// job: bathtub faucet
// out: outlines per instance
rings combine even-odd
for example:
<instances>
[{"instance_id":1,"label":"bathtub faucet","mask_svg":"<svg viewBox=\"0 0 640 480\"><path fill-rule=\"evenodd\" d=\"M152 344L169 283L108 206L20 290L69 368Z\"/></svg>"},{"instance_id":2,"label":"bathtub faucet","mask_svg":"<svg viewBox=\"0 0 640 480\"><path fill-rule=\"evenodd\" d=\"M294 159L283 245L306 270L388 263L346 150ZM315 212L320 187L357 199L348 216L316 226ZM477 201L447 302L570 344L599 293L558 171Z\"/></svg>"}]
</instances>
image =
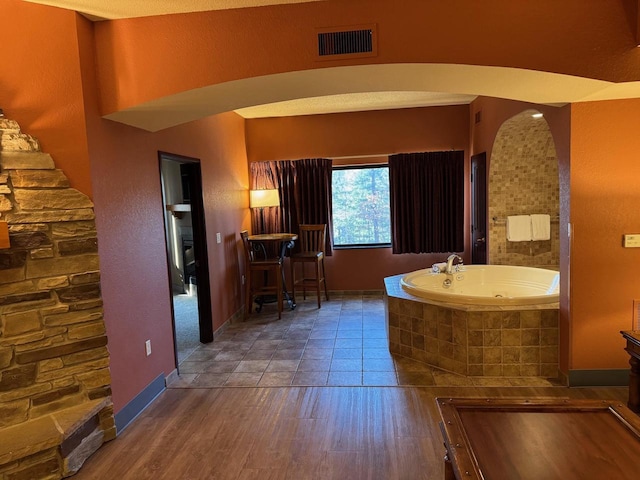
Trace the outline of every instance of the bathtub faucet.
<instances>
[{"instance_id":1,"label":"bathtub faucet","mask_svg":"<svg viewBox=\"0 0 640 480\"><path fill-rule=\"evenodd\" d=\"M463 260L460 256L456 254L451 254L447 259L445 273L450 274L454 273L454 270L457 271L462 264ZM457 260L458 262L454 269L454 261Z\"/></svg>"}]
</instances>

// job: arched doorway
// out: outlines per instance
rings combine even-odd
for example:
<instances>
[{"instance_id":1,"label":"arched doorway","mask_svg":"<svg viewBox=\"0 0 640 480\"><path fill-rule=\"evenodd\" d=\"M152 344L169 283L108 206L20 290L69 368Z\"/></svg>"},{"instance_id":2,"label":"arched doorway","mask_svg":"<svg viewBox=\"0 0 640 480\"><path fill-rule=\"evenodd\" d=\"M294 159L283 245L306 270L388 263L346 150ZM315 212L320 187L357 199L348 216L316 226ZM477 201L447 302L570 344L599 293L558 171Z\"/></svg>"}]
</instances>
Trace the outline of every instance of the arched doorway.
<instances>
[{"instance_id":1,"label":"arched doorway","mask_svg":"<svg viewBox=\"0 0 640 480\"><path fill-rule=\"evenodd\" d=\"M526 110L504 122L498 131L493 147L489 166L488 205L489 226L488 237L489 247L487 263L496 264L521 265L559 269L560 257L559 226L559 189L558 162L554 141L548 124L542 115L535 110ZM515 242L507 241L506 222L507 215L549 214L551 218L550 240Z\"/></svg>"}]
</instances>

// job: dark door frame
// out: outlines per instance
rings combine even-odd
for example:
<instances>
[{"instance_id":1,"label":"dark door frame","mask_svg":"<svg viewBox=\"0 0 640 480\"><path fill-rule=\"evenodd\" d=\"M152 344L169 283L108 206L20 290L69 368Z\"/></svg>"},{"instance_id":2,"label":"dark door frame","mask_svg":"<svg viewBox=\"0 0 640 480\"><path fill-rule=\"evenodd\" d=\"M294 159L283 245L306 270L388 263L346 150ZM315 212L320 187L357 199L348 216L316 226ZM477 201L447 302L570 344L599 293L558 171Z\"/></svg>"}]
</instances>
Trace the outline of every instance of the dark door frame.
<instances>
[{"instance_id":1,"label":"dark door frame","mask_svg":"<svg viewBox=\"0 0 640 480\"><path fill-rule=\"evenodd\" d=\"M487 260L487 187L486 164L486 151L472 156L471 159L471 264L486 264Z\"/></svg>"},{"instance_id":2,"label":"dark door frame","mask_svg":"<svg viewBox=\"0 0 640 480\"><path fill-rule=\"evenodd\" d=\"M202 180L200 160L195 158L159 151L158 160L162 184L162 161L167 160L179 163L186 168L180 170L187 171L187 179L189 191L195 260L196 281L198 293L197 297L199 322L200 343L211 343L214 337L213 333L212 310L208 255L203 198ZM178 366L177 345L175 326L175 315L172 301L171 310L176 368ZM167 256L168 280L171 292L172 290L169 251L165 235L165 248ZM164 197L162 201L165 218L167 213L164 207Z\"/></svg>"}]
</instances>

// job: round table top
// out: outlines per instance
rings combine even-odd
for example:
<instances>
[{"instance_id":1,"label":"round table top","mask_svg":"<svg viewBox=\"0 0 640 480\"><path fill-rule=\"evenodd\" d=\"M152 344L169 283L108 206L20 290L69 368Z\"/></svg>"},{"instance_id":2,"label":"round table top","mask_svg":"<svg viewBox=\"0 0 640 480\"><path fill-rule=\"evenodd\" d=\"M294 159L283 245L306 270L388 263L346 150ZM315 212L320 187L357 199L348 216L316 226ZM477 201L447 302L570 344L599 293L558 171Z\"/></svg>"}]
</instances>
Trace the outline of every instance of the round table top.
<instances>
[{"instance_id":1,"label":"round table top","mask_svg":"<svg viewBox=\"0 0 640 480\"><path fill-rule=\"evenodd\" d=\"M247 240L254 241L294 241L298 238L298 234L288 233L271 233L267 234L262 234L250 235Z\"/></svg>"}]
</instances>

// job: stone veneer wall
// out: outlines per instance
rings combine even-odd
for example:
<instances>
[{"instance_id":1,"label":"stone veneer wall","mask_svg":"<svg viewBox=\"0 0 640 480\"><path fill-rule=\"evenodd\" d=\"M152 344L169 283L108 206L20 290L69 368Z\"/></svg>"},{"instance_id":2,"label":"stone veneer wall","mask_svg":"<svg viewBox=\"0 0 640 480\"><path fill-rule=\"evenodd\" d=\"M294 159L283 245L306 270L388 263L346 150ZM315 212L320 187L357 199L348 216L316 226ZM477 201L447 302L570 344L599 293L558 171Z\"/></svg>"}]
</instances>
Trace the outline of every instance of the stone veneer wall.
<instances>
[{"instance_id":1,"label":"stone veneer wall","mask_svg":"<svg viewBox=\"0 0 640 480\"><path fill-rule=\"evenodd\" d=\"M558 365L558 303L542 306L496 307L464 305L433 304L404 292L399 283L402 275L385 278L385 296L390 352L458 374L470 376L513 377L535 377L558 378Z\"/></svg>"},{"instance_id":2,"label":"stone veneer wall","mask_svg":"<svg viewBox=\"0 0 640 480\"><path fill-rule=\"evenodd\" d=\"M530 115L536 111L529 110L519 114L505 122L499 130L491 154L488 192L489 214L489 263L494 264L537 266L559 268L559 188L558 165L554 141L547 123L543 118L535 119ZM552 217L551 228L551 239L547 241L519 242L508 242L506 234L506 219L507 215L534 214L548 214Z\"/></svg>"},{"instance_id":3,"label":"stone veneer wall","mask_svg":"<svg viewBox=\"0 0 640 480\"><path fill-rule=\"evenodd\" d=\"M92 201L87 196L71 188L63 172L55 168L51 155L41 152L37 139L20 132L17 122L0 117L0 221L9 223L10 248L0 250L0 479L43 478L60 478L76 471L87 457L104 442L116 437L111 400L109 362L101 296L97 240Z\"/></svg>"}]
</instances>

